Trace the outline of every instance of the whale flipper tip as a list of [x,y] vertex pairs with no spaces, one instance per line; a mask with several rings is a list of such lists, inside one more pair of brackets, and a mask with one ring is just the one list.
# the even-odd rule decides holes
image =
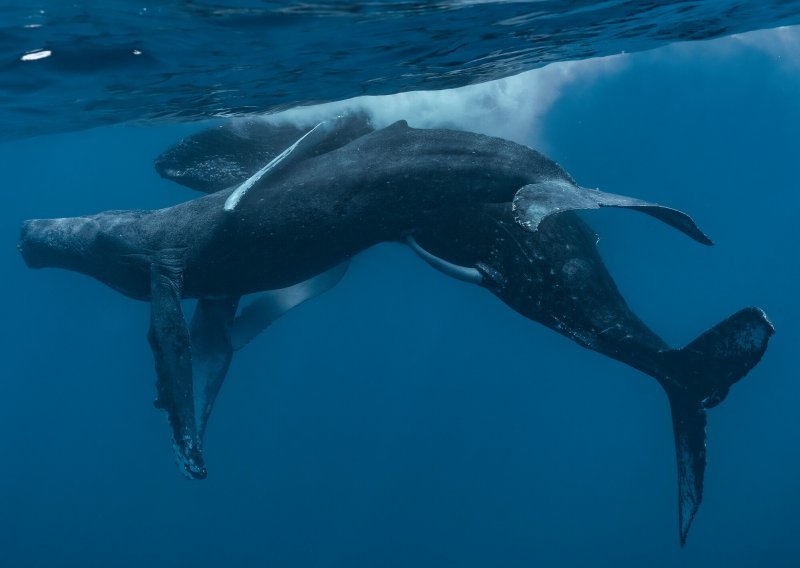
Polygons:
[[689,215],[679,210],[630,197],[580,187],[566,180],[552,179],[524,186],[515,194],[512,204],[515,217],[518,223],[531,232],[535,232],[543,220],[550,216],[566,211],[598,209],[602,207],[615,207],[636,210],[649,215],[671,226],[704,245],[712,245],[713,241],[700,229]]

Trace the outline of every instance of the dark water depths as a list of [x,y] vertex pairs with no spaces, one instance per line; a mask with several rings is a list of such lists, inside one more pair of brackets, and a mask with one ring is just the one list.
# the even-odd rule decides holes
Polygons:
[[301,102],[331,100],[366,94],[384,94],[407,90],[451,88],[511,75],[549,63],[653,48],[676,41],[704,39],[762,28],[800,23],[800,3],[796,0],[680,0],[635,1],[543,0],[529,2],[452,0],[439,1],[285,2],[227,0],[76,1],[40,0],[0,4],[0,138],[69,130],[129,121],[188,120],[266,110]]
[[25,218],[72,215],[112,208],[159,207],[189,198],[192,193],[157,178],[151,160],[191,127],[105,128],[4,143],[0,148],[5,191],[0,240],[3,376],[0,382],[0,543],[4,566],[488,566],[798,566],[800,547],[795,532],[800,500],[800,430],[796,351],[800,338],[796,220],[800,196],[796,167],[800,128],[800,74],[798,62],[732,39],[634,55],[612,72],[567,87],[537,127],[539,146],[573,173],[579,183],[667,203],[689,211],[718,244],[706,249],[642,216],[611,210],[585,216],[601,235],[601,251],[631,305],[665,338],[678,346],[744,305],[760,305],[771,317],[778,331],[763,361],[710,416],[706,495],[685,550],[677,546],[673,443],[666,399],[654,380],[583,349],[513,313],[484,290],[441,277],[402,246],[383,245],[357,258],[340,286],[288,315],[236,357],[210,426],[206,453],[211,473],[205,482],[188,482],[175,470],[163,414],[152,408],[155,375],[147,343],[148,309],[76,273],[26,270],[15,249],[19,223]]

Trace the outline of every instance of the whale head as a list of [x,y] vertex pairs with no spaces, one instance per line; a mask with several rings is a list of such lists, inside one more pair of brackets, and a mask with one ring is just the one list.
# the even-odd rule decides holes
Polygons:
[[33,219],[24,221],[21,227],[18,249],[29,268],[59,268],[77,272],[93,277],[121,292],[133,297],[140,297],[147,294],[147,268],[146,255],[136,253],[136,232],[132,222],[141,216],[141,212],[106,212],[99,215],[48,219]]
[[87,264],[87,253],[92,249],[99,230],[99,225],[93,217],[73,217],[67,218],[25,220],[22,225],[18,247],[27,266],[31,268],[61,268],[83,272],[82,268]]

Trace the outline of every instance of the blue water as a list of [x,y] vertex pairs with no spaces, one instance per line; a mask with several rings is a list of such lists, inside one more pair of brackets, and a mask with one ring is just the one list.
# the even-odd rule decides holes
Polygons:
[[764,359],[710,415],[705,498],[685,548],[678,547],[673,441],[666,399],[654,380],[574,344],[519,316],[481,289],[444,278],[399,245],[381,245],[357,258],[343,281],[329,293],[292,311],[235,358],[205,440],[209,478],[201,483],[184,480],[174,466],[164,414],[152,407],[155,372],[146,339],[149,309],[77,273],[27,270],[15,249],[20,222],[25,218],[75,215],[108,209],[161,207],[195,195],[156,176],[152,158],[200,125],[121,126],[17,140],[0,144],[0,165],[5,173],[0,242],[3,376],[0,384],[0,547],[3,567],[210,566],[615,566],[800,566],[797,517],[800,506],[800,428],[796,352],[800,339],[799,269],[796,252],[800,186],[796,172],[800,133],[800,60],[770,35],[758,45],[732,39],[668,47],[627,57],[618,69],[571,83],[538,120],[536,145],[567,168],[581,184],[669,204],[689,211],[718,244],[708,249],[644,217],[614,210],[583,215],[601,235],[600,250],[631,306],[668,341],[679,346],[741,307],[755,304],[765,309],[778,330]]
[[193,120],[268,110],[311,101],[336,100],[352,96],[388,94],[407,90],[451,88],[508,76],[549,63],[653,48],[676,41],[706,39],[763,28],[800,24],[800,0],[532,0],[349,0],[294,1],[244,0],[43,0],[14,2],[0,2],[0,125],[0,139],[131,121]]

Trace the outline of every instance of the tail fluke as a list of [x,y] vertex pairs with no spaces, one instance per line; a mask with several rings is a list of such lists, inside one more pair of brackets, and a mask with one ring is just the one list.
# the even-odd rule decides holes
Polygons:
[[706,410],[719,404],[727,395],[731,386],[745,376],[761,359],[774,329],[763,310],[755,308],[746,308],[736,313],[707,331],[683,348],[661,353],[666,374],[660,379],[668,395],[672,414],[678,473],[680,543],[685,544],[688,532],[702,499],[704,474],[706,463]]
[[704,471],[706,466],[706,426],[707,420],[705,408],[687,398],[668,393],[672,415],[678,474],[678,507],[680,543],[684,545],[691,525],[702,500]]

